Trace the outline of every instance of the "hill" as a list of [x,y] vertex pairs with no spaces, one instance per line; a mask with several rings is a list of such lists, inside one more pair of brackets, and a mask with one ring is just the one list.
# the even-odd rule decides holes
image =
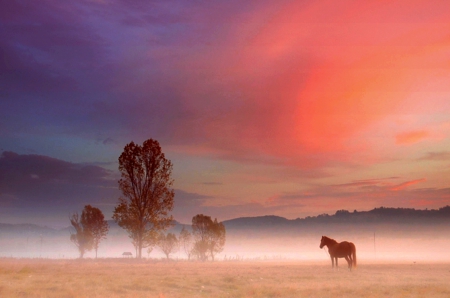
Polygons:
[[245,217],[228,220],[223,222],[227,229],[267,228],[272,229],[278,227],[296,227],[316,225],[331,224],[388,224],[441,224],[450,223],[450,206],[446,206],[435,210],[419,210],[411,208],[390,208],[382,207],[373,209],[369,211],[359,211],[355,210],[351,212],[347,210],[338,210],[334,215],[325,214],[321,214],[317,216],[303,218],[299,218],[291,220],[282,217],[271,215],[252,217]]

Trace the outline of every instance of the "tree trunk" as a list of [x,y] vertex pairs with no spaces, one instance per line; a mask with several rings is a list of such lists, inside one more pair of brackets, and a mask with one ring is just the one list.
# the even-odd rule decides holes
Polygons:
[[140,227],[140,229],[138,233],[137,246],[137,253],[136,258],[141,259],[142,257],[142,252],[143,240],[143,236],[142,227]]
[[138,250],[138,258],[141,259],[142,255],[142,239],[139,239]]

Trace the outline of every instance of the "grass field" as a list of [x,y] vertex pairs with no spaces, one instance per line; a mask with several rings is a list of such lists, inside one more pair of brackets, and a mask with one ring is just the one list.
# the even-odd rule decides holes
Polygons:
[[250,262],[209,262],[205,263],[181,261],[139,261],[132,259],[74,260],[53,260],[0,258],[0,297],[450,297],[450,263],[377,263],[359,264],[357,269],[350,272],[343,266],[338,270],[332,270],[328,260],[321,262],[284,261]]

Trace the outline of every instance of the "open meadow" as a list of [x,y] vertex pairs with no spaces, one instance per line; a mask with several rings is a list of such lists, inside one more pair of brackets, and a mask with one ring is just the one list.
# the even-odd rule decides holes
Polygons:
[[138,261],[133,259],[65,260],[0,258],[0,297],[450,297],[450,263],[435,263],[407,262],[390,264],[386,262],[361,263],[356,270],[348,271],[342,262],[339,270],[332,270],[328,260],[314,262],[304,261],[237,261],[199,262],[177,261]]

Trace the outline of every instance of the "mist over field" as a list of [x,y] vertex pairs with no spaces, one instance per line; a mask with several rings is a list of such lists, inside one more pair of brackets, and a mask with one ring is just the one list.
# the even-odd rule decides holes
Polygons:
[[[450,261],[450,256],[447,249],[450,245],[450,223],[448,215],[449,207],[445,207],[438,210],[431,211],[408,209],[379,208],[366,212],[353,212],[339,211],[335,214],[292,220],[274,216],[239,218],[223,222],[226,228],[226,243],[223,251],[216,256],[215,260],[330,260],[327,251],[319,248],[320,239],[323,234],[338,241],[350,241],[356,245],[358,263],[377,260],[420,261]],[[59,230],[30,224],[16,225],[0,224],[0,257],[29,258],[45,258],[58,259],[77,258],[79,254],[77,248],[70,240],[71,227]],[[110,230],[106,239],[99,244],[98,258],[121,258],[123,252],[131,252],[135,258],[135,250],[125,231],[110,220]],[[149,255],[145,248],[142,255],[146,258],[158,259],[166,257],[159,248],[155,247]],[[170,255],[171,259],[187,259],[186,253],[181,249]],[[189,229],[189,225],[176,224],[168,231],[178,236],[183,226]],[[85,258],[95,258],[95,253],[91,251],[86,254]],[[344,264],[345,260],[341,259],[340,264]]]
[[[11,297],[242,297],[450,297],[449,272],[450,257],[448,253],[450,226],[449,206],[436,210],[378,208],[367,212],[349,212],[342,209],[335,214],[291,220],[282,217],[272,216],[238,218],[222,222],[226,227],[226,243],[223,251],[216,256],[214,262],[189,261],[182,250],[170,256],[173,261],[167,261],[163,253],[156,247],[148,254],[143,250],[144,260],[135,259],[135,251],[125,231],[111,221],[107,239],[100,243],[97,260],[93,252],[85,253],[84,260],[78,259],[78,250],[70,240],[70,228],[57,230],[34,225],[16,225],[0,224],[0,296]],[[338,268],[332,268],[327,250],[318,248],[322,234],[340,241],[350,241],[356,244],[357,268],[349,271],[344,259],[340,259]],[[179,235],[183,225],[177,223],[169,232]],[[133,259],[121,257],[124,251],[133,252]]]
[[[313,260],[330,259],[326,248],[319,250],[320,239],[322,235],[328,236],[340,242],[346,240],[354,243],[356,247],[358,262],[378,260],[405,260],[416,261],[420,260],[435,261],[449,261],[448,248],[450,244],[449,234],[450,226],[432,226],[424,227],[419,225],[407,227],[416,231],[407,231],[404,226],[389,225],[383,226],[361,226],[357,228],[351,226],[343,225],[336,228],[332,228],[324,226],[302,233],[294,234],[260,233],[237,233],[230,237],[227,243],[226,252],[238,254],[245,257],[260,259],[280,258],[306,260]],[[346,263],[342,258],[339,262]]]

